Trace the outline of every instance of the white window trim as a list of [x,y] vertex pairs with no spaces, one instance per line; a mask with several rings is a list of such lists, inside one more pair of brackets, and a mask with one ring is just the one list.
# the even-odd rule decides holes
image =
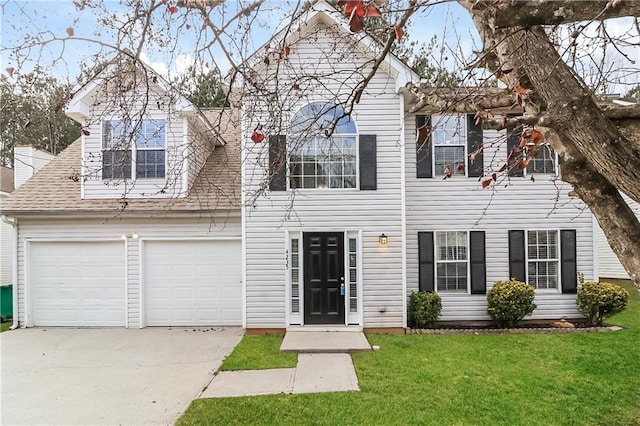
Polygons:
[[[557,262],[558,266],[557,271],[557,286],[554,290],[553,288],[539,289],[532,285],[534,287],[536,293],[547,294],[558,294],[562,293],[562,285],[561,281],[562,273],[561,269],[562,265],[561,258],[561,247],[560,230],[555,228],[535,228],[533,229],[525,229],[525,279],[527,284],[531,285],[528,281],[529,275],[529,255],[528,250],[529,244],[528,233],[534,231],[552,231],[556,232],[557,252]],[[548,261],[553,259],[547,259]],[[539,260],[536,259],[532,261]]]
[[456,172],[458,171],[453,169],[451,178],[459,178],[468,177],[467,159],[469,154],[468,152],[468,133],[466,119],[466,114],[459,113],[461,114],[435,114],[431,115],[432,134],[435,133],[437,120],[438,117],[461,117],[462,129],[462,133],[464,141],[462,144],[437,145],[432,135],[432,152],[431,157],[433,177],[443,177],[444,174],[441,175],[436,173],[436,163],[435,159],[436,155],[436,147],[450,147],[463,146],[464,152],[463,160],[464,168],[464,175]]
[[[452,229],[450,230],[438,230],[434,231],[433,239],[434,267],[434,292],[452,296],[465,296],[471,294],[470,259],[470,239],[469,230],[465,231]],[[466,232],[466,239],[467,257],[466,262],[467,266],[466,270],[467,274],[467,287],[466,292],[461,291],[443,290],[438,290],[438,270],[437,272],[438,263],[461,263],[461,261],[440,261],[437,259],[438,255],[437,250],[437,234],[445,232]]]
[[[293,188],[291,185],[291,163],[290,159],[292,150],[287,148],[286,153],[286,187],[287,191],[299,191],[307,193],[333,191],[356,192],[360,190],[360,174],[359,141],[360,131],[354,116],[356,115],[352,113],[351,119],[356,129],[355,134],[348,134],[334,133],[330,137],[349,136],[353,135],[355,138],[355,167],[356,171],[355,178],[356,180],[355,187],[351,188]],[[290,123],[299,110],[310,104],[322,102],[329,103],[333,103],[333,102],[320,99],[313,99],[305,103],[297,106],[296,112],[288,118]],[[287,146],[294,137],[292,133],[287,133]],[[334,105],[340,106],[338,103]]]
[[[118,180],[135,182],[139,179],[144,182],[154,183],[157,182],[166,182],[168,177],[168,135],[167,128],[169,121],[166,117],[150,117],[146,118],[143,118],[142,121],[155,121],[164,120],[164,126],[165,139],[164,144],[164,154],[165,170],[164,177],[148,178],[138,178],[137,173],[137,148],[134,137],[131,147],[127,150],[120,150],[123,151],[131,151],[131,177],[129,178],[124,177],[112,178],[104,178],[100,177],[101,181],[120,181]],[[110,121],[125,121],[121,118],[112,117],[112,118],[103,118],[100,125],[100,147],[101,165],[103,164],[104,158],[104,152],[113,151],[113,149],[104,149],[104,135],[105,122]],[[100,176],[102,175],[102,165],[100,171]],[[154,150],[152,149],[142,149],[145,150]]]

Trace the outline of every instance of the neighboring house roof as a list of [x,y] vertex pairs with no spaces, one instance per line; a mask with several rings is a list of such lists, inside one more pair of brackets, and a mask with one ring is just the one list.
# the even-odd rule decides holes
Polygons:
[[0,171],[0,193],[9,193],[13,192],[14,188],[14,170],[3,166],[1,166]]
[[204,112],[220,131],[215,134],[227,140],[227,145],[216,147],[197,176],[187,196],[183,198],[155,198],[81,199],[81,158],[82,142],[79,138],[48,164],[37,174],[9,196],[2,207],[2,215],[19,216],[49,214],[82,215],[93,213],[150,213],[207,212],[236,210],[240,208],[240,140],[238,111],[217,109]]

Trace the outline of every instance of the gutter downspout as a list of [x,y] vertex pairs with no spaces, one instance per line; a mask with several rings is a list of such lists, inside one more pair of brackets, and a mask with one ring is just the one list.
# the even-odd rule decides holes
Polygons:
[[12,302],[13,306],[12,319],[13,323],[9,330],[17,329],[19,325],[17,312],[18,306],[18,287],[17,283],[18,277],[18,255],[17,257],[18,249],[18,221],[16,217],[11,219],[2,214],[1,218],[3,222],[12,226],[13,230],[13,237],[12,264],[13,268],[12,275],[13,286],[12,297]]

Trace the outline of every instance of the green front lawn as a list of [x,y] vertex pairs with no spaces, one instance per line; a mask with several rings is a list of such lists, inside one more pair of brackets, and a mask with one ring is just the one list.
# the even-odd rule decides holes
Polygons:
[[7,321],[9,322],[4,322],[0,323],[0,332],[2,332],[6,331],[11,327],[12,323],[11,321]]
[[295,368],[297,363],[297,355],[292,353],[280,353],[279,349],[283,339],[282,336],[268,335],[266,336],[245,336],[229,357],[225,360],[220,368],[223,371],[248,370],[254,370],[280,368]]
[[[495,335],[446,335],[368,336],[371,343],[381,347],[381,351],[353,354],[361,391],[357,392],[265,396],[256,397],[195,400],[179,421],[178,425],[231,424],[429,424],[586,425],[640,425],[640,297],[631,284],[624,282],[632,297],[627,310],[607,322],[626,326],[625,330],[614,332],[562,334]],[[261,338],[250,337],[243,340],[262,345]]]

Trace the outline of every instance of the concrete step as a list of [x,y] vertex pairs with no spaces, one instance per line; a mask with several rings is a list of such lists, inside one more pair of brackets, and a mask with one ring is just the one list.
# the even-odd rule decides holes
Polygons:
[[348,353],[373,350],[362,331],[357,331],[345,328],[339,331],[320,331],[304,327],[304,330],[287,331],[280,348],[280,352],[307,353]]

